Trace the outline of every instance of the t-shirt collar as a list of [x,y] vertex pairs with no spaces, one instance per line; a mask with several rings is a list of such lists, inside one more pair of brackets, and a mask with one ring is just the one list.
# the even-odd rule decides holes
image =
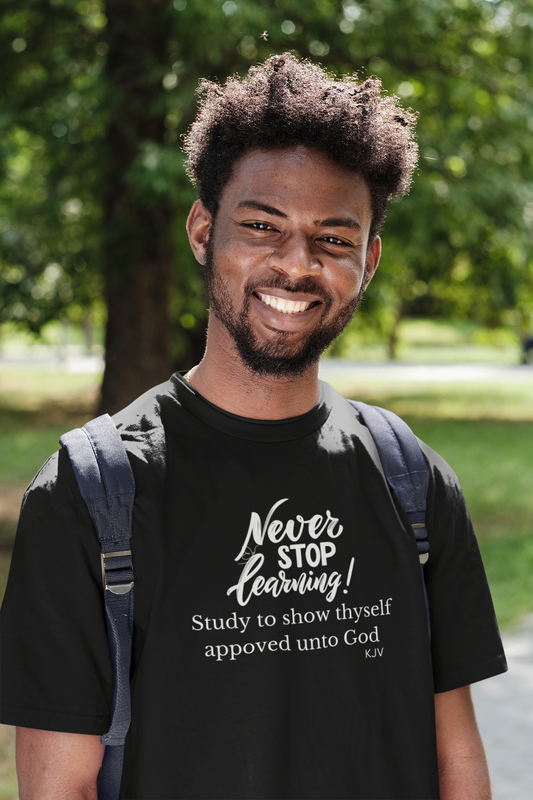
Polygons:
[[236,415],[218,407],[206,399],[190,386],[184,379],[185,372],[177,372],[172,377],[180,404],[196,417],[217,430],[234,437],[264,442],[278,442],[301,438],[313,433],[322,427],[331,412],[331,402],[327,401],[327,385],[320,381],[320,393],[318,402],[310,411],[300,416],[279,420],[259,420]]

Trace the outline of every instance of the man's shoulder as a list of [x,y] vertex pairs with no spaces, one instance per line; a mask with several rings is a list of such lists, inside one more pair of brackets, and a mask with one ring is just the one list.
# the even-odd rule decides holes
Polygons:
[[455,495],[462,497],[462,489],[459,479],[453,469],[443,457],[417,436],[418,443],[430,470],[431,479],[429,483],[434,485],[435,491],[442,491],[450,500]]
[[176,387],[173,375],[169,380],[151,388],[139,396],[127,406],[111,416],[123,438],[133,438],[137,435],[141,436],[152,429],[161,425],[162,409],[166,403],[177,403]]
[[[354,433],[365,447],[377,465],[381,465],[376,446],[376,438],[378,434],[375,430],[371,433],[359,411],[347,400],[328,384],[323,384],[326,389],[328,399],[331,403],[335,413],[331,416],[341,427]],[[417,441],[429,469],[430,475],[430,491],[435,492],[451,501],[462,501],[462,489],[457,475],[445,459],[418,436],[416,425],[411,430]]]
[[120,434],[127,452],[133,460],[157,464],[161,464],[165,454],[165,418],[168,412],[179,408],[175,384],[175,380],[171,379],[154,387],[142,394],[126,407],[113,415],[112,418]]
[[[164,409],[179,408],[173,378],[150,389],[112,417],[119,431],[136,476],[142,473],[145,481],[147,471],[159,474],[164,470],[166,450],[165,441]],[[22,506],[31,505],[44,503],[63,515],[71,508],[79,505],[80,496],[76,480],[66,450],[61,449],[50,457],[36,475],[26,491]]]
[[162,476],[165,470],[167,443],[166,429],[169,419],[178,416],[182,408],[178,398],[177,385],[177,378],[174,374],[170,379],[150,389],[120,411],[113,415],[112,419],[119,432],[129,457],[136,479],[146,480],[149,473],[154,473],[153,477]]

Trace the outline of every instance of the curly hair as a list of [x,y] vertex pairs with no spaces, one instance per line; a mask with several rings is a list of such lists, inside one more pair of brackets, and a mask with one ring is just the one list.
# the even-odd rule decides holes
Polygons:
[[289,53],[272,56],[260,65],[251,67],[246,78],[230,77],[224,86],[202,79],[197,90],[201,109],[184,140],[187,157],[187,173],[198,189],[201,202],[215,218],[222,191],[231,177],[234,163],[252,148],[275,149],[304,145],[324,152],[337,162],[360,174],[366,181],[370,190],[373,216],[368,243],[376,237],[384,220],[390,199],[407,193],[417,161],[418,149],[413,134],[417,116],[399,107],[395,96],[381,96],[382,85],[378,78],[368,79],[359,84],[353,76],[344,76],[338,81],[317,64],[299,60]]

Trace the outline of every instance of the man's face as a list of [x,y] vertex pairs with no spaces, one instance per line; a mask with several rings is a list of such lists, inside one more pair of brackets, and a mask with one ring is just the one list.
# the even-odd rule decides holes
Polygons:
[[323,153],[301,147],[281,150],[252,150],[240,160],[222,194],[215,223],[208,232],[201,259],[205,266],[206,288],[210,306],[210,337],[222,330],[229,334],[242,360],[253,372],[264,375],[300,375],[313,364],[350,321],[379,260],[379,239],[367,250],[368,232],[372,216],[369,190],[363,178],[336,163]]

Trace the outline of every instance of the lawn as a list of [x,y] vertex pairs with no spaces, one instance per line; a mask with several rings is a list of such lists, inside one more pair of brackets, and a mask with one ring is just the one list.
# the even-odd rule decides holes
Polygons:
[[50,455],[59,448],[58,438],[67,430],[82,424],[94,415],[97,401],[98,385],[100,376],[88,374],[69,374],[60,367],[53,369],[26,369],[1,365],[0,370],[0,590],[2,595],[9,556],[9,544],[14,538],[17,517],[23,492],[35,473]]
[[440,421],[405,417],[416,433],[452,465],[462,484],[478,539],[489,581],[499,622],[502,627],[508,627],[526,613],[533,611],[533,537],[532,533],[533,505],[532,478],[533,422],[472,420],[468,421],[454,420]]

